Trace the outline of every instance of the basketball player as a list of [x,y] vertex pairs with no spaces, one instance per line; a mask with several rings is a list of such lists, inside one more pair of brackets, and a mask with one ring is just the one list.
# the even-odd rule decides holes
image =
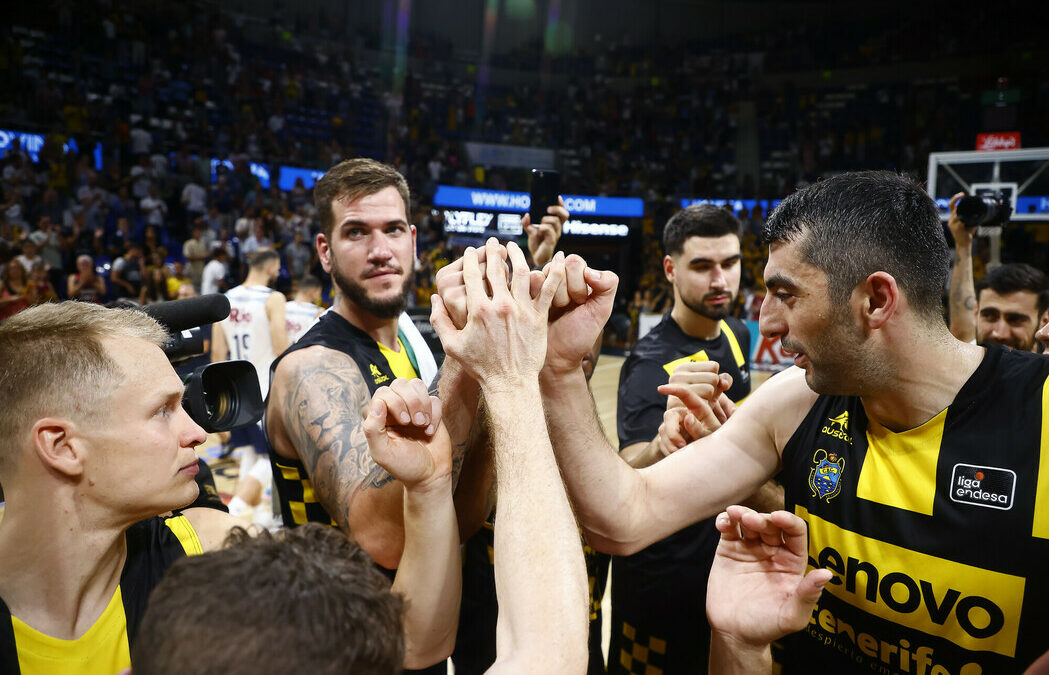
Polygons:
[[30,308],[0,326],[0,439],[0,477],[7,501],[0,529],[0,671],[7,673],[72,672],[116,672],[130,665],[129,652],[150,591],[174,559],[217,548],[238,520],[213,508],[191,508],[164,519],[157,515],[189,505],[197,496],[198,459],[193,449],[206,435],[181,407],[183,386],[161,349],[169,336],[161,326],[142,312],[105,308],[89,303],[69,302]]
[[[279,275],[281,264],[279,254],[271,249],[260,249],[250,257],[248,274],[243,284],[235,287],[225,294],[231,305],[230,316],[218,323],[219,330],[213,330],[211,354],[212,363],[229,359],[250,361],[256,370],[261,393],[265,397],[269,387],[269,369],[277,354],[288,347],[286,320],[286,298],[270,287]],[[229,503],[230,514],[251,519],[260,501],[264,487],[273,480],[266,451],[265,439],[259,424],[231,432],[230,447],[241,447],[241,458],[237,493]]]
[[[715,372],[722,374],[712,395],[725,393],[732,402],[739,402],[751,393],[749,369],[750,335],[745,323],[730,316],[740,282],[742,225],[730,212],[706,203],[680,210],[668,221],[663,232],[664,274],[673,288],[673,309],[631,350],[619,375],[617,422],[620,454],[630,465],[639,468],[652,465],[666,455],[658,440],[666,408],[681,405],[680,399],[659,392],[662,385],[709,382]],[[608,670],[613,673],[630,673],[637,664],[650,665],[668,675],[698,672],[697,664],[707,663],[708,629],[703,600],[707,587],[706,578],[719,538],[712,518],[705,519],[630,556],[612,558],[612,618]],[[658,644],[660,648],[634,654],[636,644]],[[770,489],[773,510],[781,500],[774,485]],[[712,373],[709,361],[718,365]]]
[[286,308],[286,324],[289,343],[294,344],[312,325],[323,310],[318,303],[321,297],[322,286],[319,280],[311,275],[304,275],[297,283],[296,292],[293,300],[288,302]]
[[[412,343],[397,326],[407,302],[415,259],[415,227],[409,223],[410,197],[407,183],[395,169],[369,159],[353,159],[336,164],[314,187],[314,197],[321,222],[316,244],[321,264],[339,290],[337,302],[302,338],[275,361],[265,420],[275,481],[285,525],[292,526],[311,521],[337,525],[348,533],[385,569],[396,569],[404,543],[402,485],[370,458],[361,425],[373,392],[397,378],[416,379],[433,355]],[[466,438],[478,404],[478,385],[462,372],[455,359],[446,359],[437,388],[444,407],[444,419],[453,440],[453,483],[457,483],[466,453]],[[481,486],[458,486],[460,490],[487,492],[488,482]],[[467,529],[472,533],[484,517],[481,513]]]
[[[771,243],[765,278],[769,293],[761,313],[761,331],[795,355],[795,367],[773,377],[716,431],[639,473],[613,455],[595,418],[578,363],[609,315],[618,279],[570,259],[566,265],[568,306],[551,321],[546,362],[540,378],[551,436],[570,495],[592,546],[616,553],[631,553],[748,495],[777,471],[782,471],[787,509],[807,521],[810,559],[834,573],[807,629],[786,639],[784,673],[839,672],[885,668],[909,672],[1020,672],[1044,651],[1044,627],[1049,621],[1049,577],[1042,562],[1049,553],[1049,484],[1040,465],[1049,360],[995,345],[986,348],[953,339],[942,320],[940,298],[949,267],[949,254],[934,204],[918,184],[888,172],[861,172],[829,178],[787,197],[766,223],[765,239]],[[769,668],[768,650],[761,646],[758,668]]]

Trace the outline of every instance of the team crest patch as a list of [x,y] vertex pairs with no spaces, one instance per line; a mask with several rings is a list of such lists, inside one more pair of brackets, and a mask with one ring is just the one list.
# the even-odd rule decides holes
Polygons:
[[370,372],[374,382],[377,384],[380,384],[389,380],[389,377],[383,374],[378,368],[375,364],[370,364]]
[[809,485],[816,499],[824,499],[828,501],[839,494],[841,487],[840,479],[845,467],[845,460],[836,453],[832,452],[828,453],[820,448],[813,456],[814,467],[810,470]]

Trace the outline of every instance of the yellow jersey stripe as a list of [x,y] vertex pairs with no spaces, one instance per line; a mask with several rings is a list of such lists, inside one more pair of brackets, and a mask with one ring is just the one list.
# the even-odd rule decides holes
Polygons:
[[725,335],[736,362],[737,367],[742,368],[745,362],[745,358],[739,343],[726,320],[721,320],[719,325]]
[[179,516],[175,517],[164,519],[165,525],[173,532],[178,539],[187,555],[199,555],[203,553],[202,546],[193,527],[185,516]]
[[1032,536],[1049,540],[1049,377],[1043,382],[1042,399],[1040,450],[1038,473],[1035,496],[1035,502],[1032,531]]

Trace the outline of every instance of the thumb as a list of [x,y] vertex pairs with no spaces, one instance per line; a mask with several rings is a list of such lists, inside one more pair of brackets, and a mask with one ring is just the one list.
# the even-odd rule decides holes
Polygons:
[[377,397],[372,399],[367,416],[363,422],[362,427],[367,440],[371,443],[381,438],[386,433],[386,426],[387,408],[385,402],[380,398]]
[[431,310],[430,321],[446,353],[454,357],[461,356],[457,342],[460,332],[455,326],[450,317],[443,299],[437,294],[432,294],[431,299]]
[[831,571],[826,569],[816,569],[809,572],[799,583],[792,597],[788,602],[787,612],[784,618],[787,624],[780,627],[791,632],[803,629],[808,623],[813,609],[821,594],[824,587],[833,575]]

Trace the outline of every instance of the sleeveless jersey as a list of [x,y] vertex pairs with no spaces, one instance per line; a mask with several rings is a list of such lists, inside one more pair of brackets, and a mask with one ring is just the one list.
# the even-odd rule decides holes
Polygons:
[[275,358],[270,333],[270,326],[266,311],[265,303],[273,290],[267,287],[251,287],[240,285],[225,293],[231,305],[230,316],[219,323],[226,338],[230,358],[236,360],[247,360],[253,364],[257,372],[261,392],[264,398],[268,393],[270,366]]
[[286,305],[286,325],[289,342],[289,344],[295,344],[315,322],[320,308],[315,304],[298,301],[289,301]]
[[[418,368],[414,363],[414,356],[406,346],[408,341],[399,335],[398,339],[401,344],[400,356],[405,357],[407,368],[402,364],[396,371],[383,353],[384,348],[367,334],[333,311],[328,311],[294,344],[274,361],[270,373],[274,371],[281,360],[292,352],[312,346],[320,345],[346,354],[355,362],[372,394],[381,386],[387,385],[397,377],[416,378]],[[274,485],[280,502],[282,516],[285,526],[291,527],[309,522],[318,522],[335,526],[335,522],[318,500],[307,472],[301,461],[280,456],[271,449],[270,456],[273,472]]]
[[857,397],[820,396],[783,451],[786,506],[808,522],[810,567],[825,567],[833,572],[807,628],[784,639],[785,673],[864,672],[963,675],[1020,673],[1049,646],[1049,358],[993,346],[948,408],[917,428],[895,434],[869,419]]
[[[720,536],[711,517],[687,527],[630,556],[612,557],[612,619],[607,672],[619,675],[637,672],[648,672],[669,675],[705,672],[708,658],[709,630],[704,609],[707,579]],[[709,341],[686,335],[669,313],[636,344],[620,372],[617,411],[617,427],[620,449],[640,442],[649,443],[657,434],[666,409],[667,397],[656,390],[668,381],[673,370],[682,363],[711,360],[719,363],[719,372],[731,374],[733,383],[726,395],[738,403],[750,394],[749,362],[750,334],[743,322],[731,317],[720,322],[721,335]]]
[[130,648],[146,608],[149,595],[173,562],[184,555],[196,555],[203,552],[194,529],[183,515],[165,519],[156,517],[135,524],[126,532],[127,556],[118,586],[105,610],[90,628],[80,637],[74,640],[58,639],[37,631],[12,615],[4,602],[0,598],[0,672],[4,675],[39,673],[75,673],[112,675],[130,666]]

